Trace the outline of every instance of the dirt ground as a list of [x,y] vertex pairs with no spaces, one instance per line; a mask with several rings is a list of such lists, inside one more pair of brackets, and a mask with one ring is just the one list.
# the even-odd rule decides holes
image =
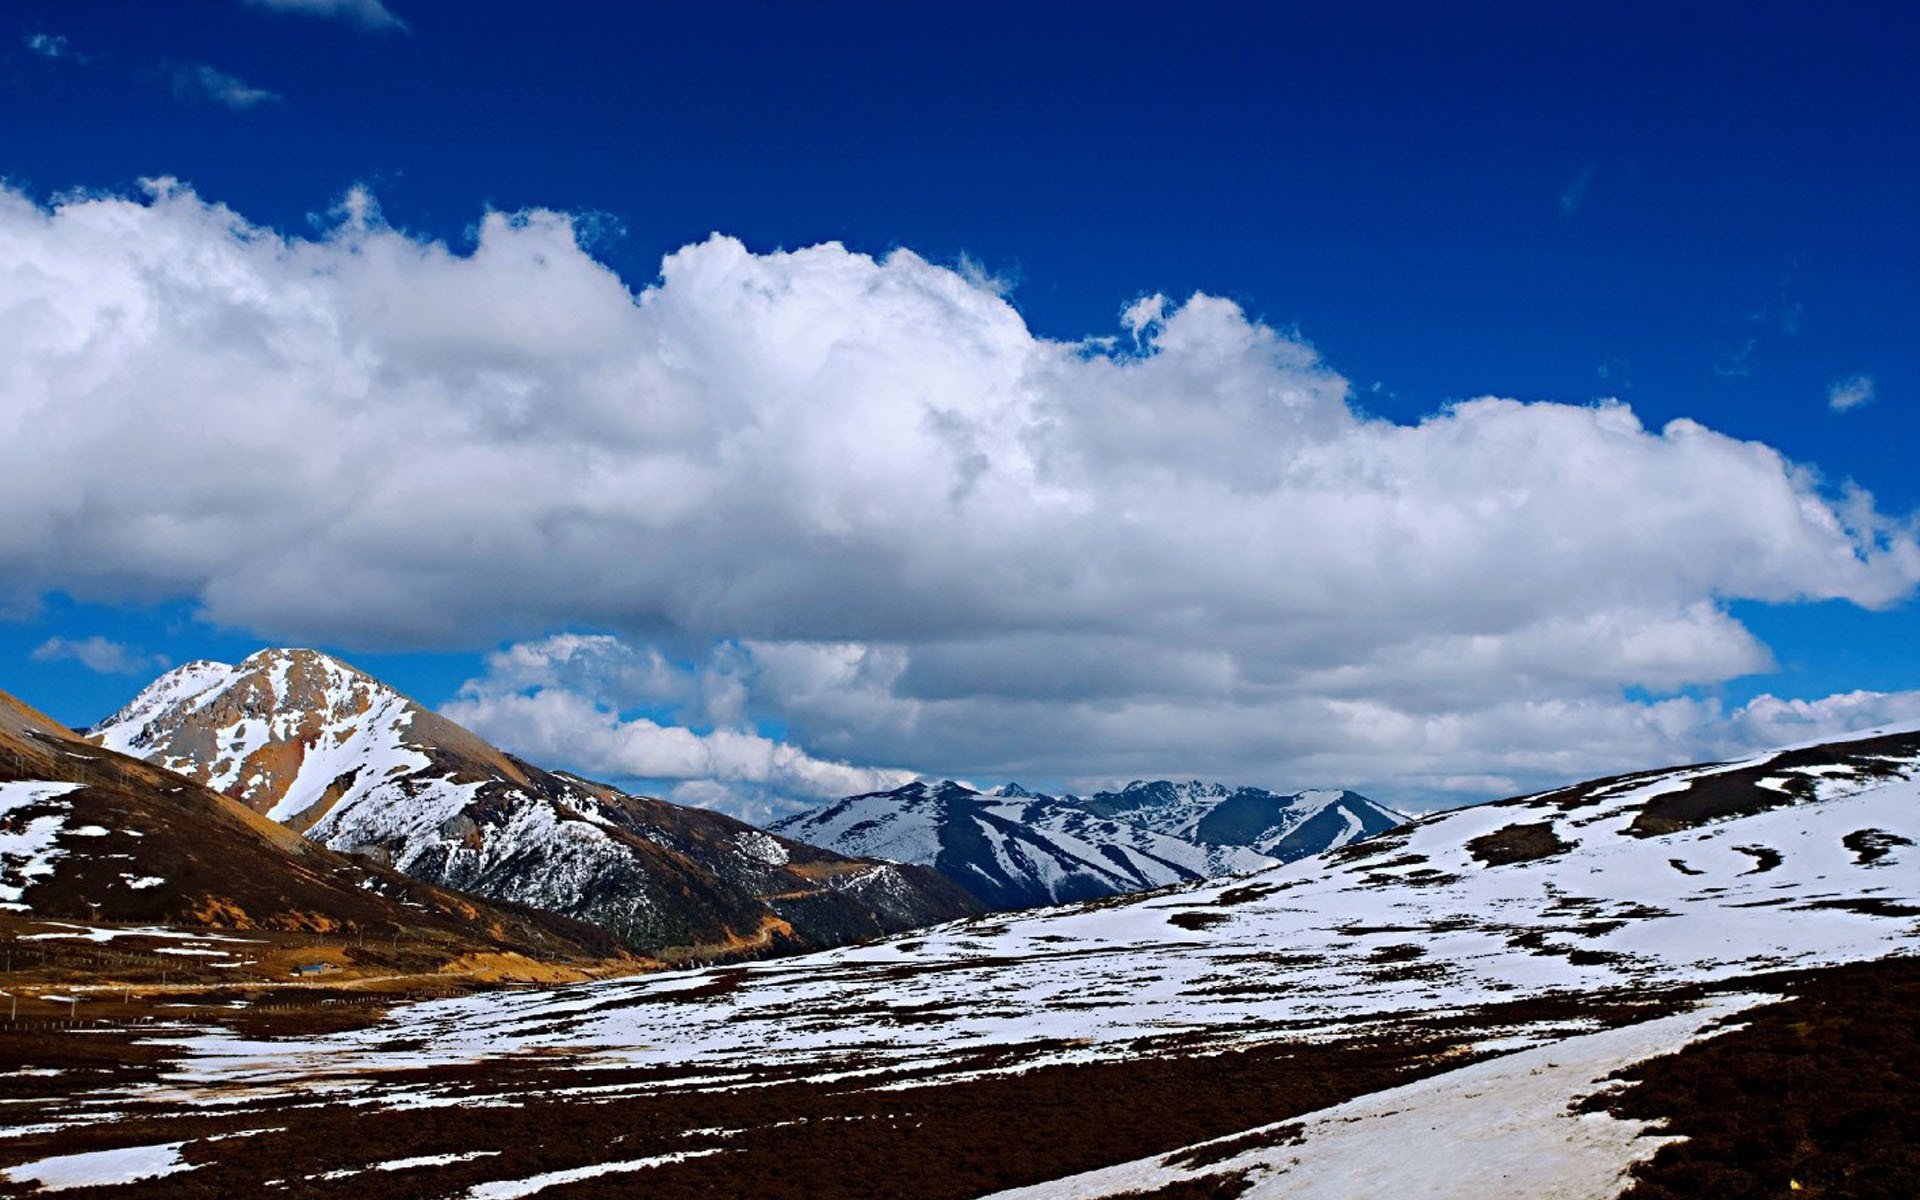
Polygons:
[[[375,975],[362,963],[360,975],[281,988],[257,984],[97,993],[91,1005],[123,1008],[125,1022],[0,1030],[0,1060],[20,1067],[0,1077],[0,1125],[29,1126],[66,1111],[107,1109],[112,1119],[0,1139],[0,1169],[54,1155],[183,1141],[184,1172],[131,1185],[88,1189],[96,1197],[456,1197],[483,1183],[682,1155],[635,1171],[580,1178],[540,1190],[542,1199],[756,1197],[766,1200],[960,1200],[1230,1135],[1470,1062],[1489,1031],[1578,1021],[1609,1025],[1649,1019],[1698,997],[1698,991],[1542,999],[1324,1041],[1237,1045],[1161,1040],[1114,1060],[1023,1067],[1033,1050],[837,1081],[797,1067],[772,1065],[720,1084],[686,1068],[609,1067],[561,1051],[384,1072],[254,1096],[239,1089],[215,1106],[119,1090],[165,1077],[181,1053],[142,1020],[233,1030],[254,1037],[300,1037],[372,1023],[393,1002],[496,984],[476,974]],[[1748,1026],[1631,1072],[1637,1085],[1602,1102],[1690,1137],[1639,1170],[1636,1200],[1748,1196],[1913,1197],[1919,1151],[1920,962],[1891,961],[1738,984],[1783,989],[1796,998],[1742,1015]],[[1232,1196],[1231,1179],[1188,1186],[1180,1195]],[[466,1156],[465,1160],[393,1166],[428,1156]],[[422,1103],[369,1104],[411,1096]]]
[[1639,1169],[1627,1200],[1738,1200],[1792,1196],[1813,1200],[1909,1200],[1920,1195],[1920,959],[1892,959],[1819,971],[1793,986],[1794,998],[1740,1015],[1740,1027],[1625,1073],[1637,1083],[1605,1105],[1619,1115],[1658,1121],[1689,1140],[1666,1147]]

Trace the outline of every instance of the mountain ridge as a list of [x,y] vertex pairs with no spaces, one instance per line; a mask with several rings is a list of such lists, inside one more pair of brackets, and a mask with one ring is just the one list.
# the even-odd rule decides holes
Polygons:
[[[1219,876],[1245,874],[1393,828],[1405,818],[1352,792],[1279,794],[1260,789],[1198,783],[1141,782],[1090,797],[1048,796],[1011,783],[983,792],[948,779],[935,783],[917,781],[889,791],[853,796],[777,821],[772,829],[843,852],[931,866],[993,908],[1005,909],[1104,897]],[[1195,828],[1230,803],[1259,818],[1216,821],[1218,838],[1195,837]]]
[[499,749],[354,667],[314,650],[267,648],[234,665],[199,661],[168,672],[87,734],[92,741],[174,769],[335,850],[366,856],[443,886],[579,917],[607,929],[632,949],[650,953],[681,951],[707,957],[781,952],[843,943],[978,911],[972,899],[934,872],[907,865],[857,860],[773,836],[717,812],[688,808],[539,768]]

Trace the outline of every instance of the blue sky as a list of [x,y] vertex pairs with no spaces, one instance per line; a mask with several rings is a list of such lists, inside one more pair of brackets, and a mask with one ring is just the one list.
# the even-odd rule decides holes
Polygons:
[[[1771,448],[1820,477],[1804,487],[1835,502],[1849,481],[1870,492],[1890,545],[1920,503],[1911,461],[1920,288],[1920,99],[1906,59],[1920,16],[1893,4],[1245,5],[609,5],[554,11],[507,3],[15,3],[0,56],[0,177],[38,206],[74,192],[137,196],[140,178],[169,176],[258,229],[323,242],[349,189],[366,189],[390,234],[470,255],[484,212],[564,212],[584,253],[637,293],[659,279],[662,257],[720,231],[757,255],[835,240],[867,256],[901,248],[1001,292],[1036,339],[1126,336],[1118,314],[1144,295],[1224,297],[1345,380],[1349,410],[1406,426],[1477,395],[1583,404],[1618,397],[1655,433],[1676,417]],[[207,581],[129,565],[82,569],[28,546],[15,561],[14,618],[0,623],[0,683],[69,722],[97,718],[145,680],[136,661],[102,673],[61,649],[101,636],[140,660],[238,656],[270,639],[325,643],[435,705],[492,672],[483,655],[560,633],[613,635],[621,659],[661,653],[682,682],[622,692],[603,671],[569,678],[588,706],[708,731],[731,724],[834,762],[956,773],[1031,771],[1042,785],[1195,770],[1283,786],[1359,769],[1365,757],[1197,750],[1103,764],[1098,737],[1050,761],[1042,746],[997,755],[990,719],[965,738],[885,736],[752,680],[768,674],[714,664],[767,641],[920,647],[890,693],[930,703],[995,695],[924,665],[956,639],[1041,632],[998,619],[903,633],[888,617],[784,624],[764,608],[730,621],[683,620],[666,603],[539,605],[429,630],[314,617],[303,605],[209,604]],[[1730,711],[1758,695],[1811,700],[1860,688],[1897,694],[1920,686],[1920,627],[1904,584],[1812,603],[1779,602],[1815,583],[1709,574],[1658,592],[1658,604],[1713,606],[1771,651],[1674,671],[1618,671],[1577,698],[1706,699]],[[1483,746],[1450,767],[1440,749],[1365,780],[1416,800],[1453,787],[1516,785],[1594,764],[1542,755],[1504,763]],[[1117,692],[1105,684],[1064,698],[1147,715],[1179,692]],[[604,772],[621,764],[558,735],[528,746]],[[1251,677],[1258,642],[1197,646]],[[1125,640],[1155,635],[1102,609],[1082,625]],[[748,695],[717,709],[710,693],[722,676]],[[471,707],[464,714],[497,736],[511,718]],[[1681,745],[1627,741],[1618,753],[1653,756]],[[175,412],[191,424],[202,397],[181,392]],[[524,676],[522,693],[561,682]]]

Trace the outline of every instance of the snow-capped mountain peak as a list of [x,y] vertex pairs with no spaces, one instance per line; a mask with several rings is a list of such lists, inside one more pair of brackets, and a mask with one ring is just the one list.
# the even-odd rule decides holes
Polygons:
[[335,850],[369,855],[437,884],[589,919],[641,949],[698,944],[717,954],[780,946],[828,944],[968,912],[972,902],[941,879],[770,841],[741,822],[545,771],[514,758],[365,673],[317,650],[268,648],[237,664],[195,663],[167,673],[89,735],[103,746],[153,761],[211,787]]
[[[426,712],[396,691],[330,655],[308,649],[266,649],[234,665],[199,661],[167,673],[89,734],[106,748],[147,758],[228,795],[275,820],[306,830],[364,799],[388,779],[429,769],[431,757],[409,737],[413,725]],[[460,798],[444,794],[443,806]]]
[[[136,736],[149,722],[163,713],[203,696],[231,678],[236,669],[233,665],[207,660],[195,660],[167,671],[144,689],[128,704],[95,727],[94,733],[109,729],[119,731],[124,739]],[[107,747],[123,753],[121,746],[109,743]]]

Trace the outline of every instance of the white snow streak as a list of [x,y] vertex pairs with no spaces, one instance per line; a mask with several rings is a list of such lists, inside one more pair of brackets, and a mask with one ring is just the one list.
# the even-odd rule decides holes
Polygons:
[[993,1195],[986,1200],[1095,1200],[1213,1175],[1245,1173],[1255,1183],[1242,1200],[1478,1200],[1493,1196],[1525,1196],[1538,1200],[1611,1200],[1623,1187],[1627,1170],[1674,1138],[1648,1135],[1646,1123],[1571,1111],[1576,1102],[1601,1090],[1608,1075],[1640,1061],[1679,1049],[1717,1019],[1768,998],[1747,996],[1724,999],[1688,1013],[1568,1039],[1473,1065],[1249,1132],[1272,1132],[1299,1125],[1299,1140],[1245,1151],[1199,1167],[1165,1165],[1184,1150]]
[[606,1163],[551,1172],[519,1180],[497,1181],[478,1185],[467,1193],[468,1200],[516,1200],[556,1186],[609,1174],[624,1173],[644,1170],[723,1152],[720,1147],[701,1150],[671,1153],[640,1159]]
[[174,1174],[194,1169],[193,1165],[182,1162],[178,1153],[184,1141],[51,1157],[0,1171],[0,1177],[14,1183],[36,1182],[47,1192],[127,1183]]
[[70,812],[70,804],[58,804],[53,812],[22,818],[13,817],[14,811],[42,805],[81,788],[78,783],[41,781],[0,782],[0,908],[24,910],[23,894],[35,879],[50,875],[62,853],[55,843]]

